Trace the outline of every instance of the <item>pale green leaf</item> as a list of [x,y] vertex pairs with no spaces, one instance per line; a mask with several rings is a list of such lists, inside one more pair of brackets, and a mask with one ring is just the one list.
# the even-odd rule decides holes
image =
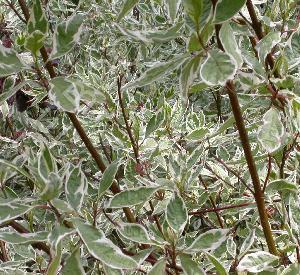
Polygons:
[[50,244],[53,251],[56,251],[58,248],[58,246],[62,239],[71,234],[74,233],[75,230],[72,228],[67,228],[66,226],[58,224],[59,225],[54,226],[48,237],[48,241]]
[[141,77],[134,81],[129,83],[122,88],[125,89],[136,87],[141,87],[149,84],[160,79],[165,75],[170,72],[174,70],[178,67],[184,62],[187,57],[187,54],[183,54],[175,57],[169,61],[167,62],[160,62],[144,72],[141,76]]
[[48,266],[47,273],[45,274],[50,275],[57,275],[60,267],[62,255],[62,246],[60,242],[56,250],[53,254],[54,254],[54,258],[53,256],[50,263]]
[[238,271],[246,271],[254,273],[257,273],[262,271],[267,270],[277,265],[278,263],[279,257],[276,256],[264,251],[259,251],[257,252],[245,255],[241,260],[237,268]]
[[113,268],[120,269],[132,269],[137,268],[137,262],[130,257],[124,254],[123,253],[120,248],[113,244],[110,240],[106,238],[103,232],[90,225],[86,224],[82,221],[78,219],[74,219],[73,221],[77,231],[80,237],[86,246],[91,255],[97,259],[101,261],[107,265]]
[[146,127],[145,137],[149,137],[149,135],[159,128],[163,123],[165,118],[165,113],[162,107],[157,113],[152,116],[148,123]]
[[22,201],[18,200],[14,200],[10,201],[0,202],[0,224],[4,224],[3,223],[14,219],[25,214],[33,208],[33,207],[27,204],[22,203]]
[[82,275],[86,274],[83,267],[81,263],[80,256],[80,248],[76,248],[72,253],[66,260],[62,270],[62,275]]
[[196,239],[186,251],[188,253],[196,253],[202,251],[212,251],[216,249],[227,239],[229,231],[228,229],[212,229],[200,235],[196,238]]
[[117,18],[117,21],[119,21],[127,15],[134,7],[139,1],[140,0],[123,0],[123,4]]
[[176,17],[177,11],[178,13],[179,6],[181,1],[179,0],[165,0],[166,3],[169,16],[171,19],[171,21],[174,21]]
[[18,55],[14,50],[10,48],[6,48],[0,44],[0,77],[9,76],[7,75],[15,74],[27,68],[26,64],[22,61]]
[[118,208],[132,206],[137,205],[141,203],[145,203],[158,188],[159,187],[139,187],[137,188],[136,188],[125,190],[117,194],[113,197],[111,199],[108,205],[109,208]]
[[240,253],[239,258],[240,258],[247,253],[252,246],[254,242],[255,236],[255,230],[252,230],[247,236],[243,242],[240,249]]
[[226,245],[227,251],[234,259],[236,256],[236,244],[231,236],[227,239],[227,241]]
[[122,227],[118,228],[118,232],[125,238],[134,242],[148,244],[152,244],[152,242],[148,233],[144,227],[138,224],[127,223],[125,224],[121,224],[121,226]]
[[51,172],[50,172],[47,179],[43,179],[44,181],[44,185],[39,188],[40,193],[39,194],[40,199],[44,200],[45,201],[49,201],[55,198],[59,197],[59,196],[62,191],[63,180],[61,178],[57,173]]
[[82,27],[83,19],[83,15],[79,14],[75,14],[67,20],[62,22],[57,25],[55,31],[53,41],[52,51],[50,55],[49,59],[55,59],[60,57],[68,53],[75,45],[79,41]]
[[293,264],[292,264],[284,269],[282,273],[279,275],[295,275],[300,274],[300,265],[299,263],[295,263]]
[[179,257],[180,259],[182,268],[185,275],[203,275],[207,274],[205,272],[196,262],[191,259],[191,256],[185,254],[181,254]]
[[0,232],[0,240],[4,241],[8,243],[15,244],[27,244],[35,242],[42,242],[46,241],[48,236],[49,232],[41,231],[33,233],[22,233],[22,234],[15,232],[6,232],[2,231],[4,232]]
[[186,138],[186,139],[191,140],[200,140],[204,138],[207,133],[209,133],[209,130],[207,128],[203,127],[200,128],[195,130],[194,130],[187,135]]
[[236,42],[234,33],[228,21],[227,23],[222,24],[222,26],[220,30],[219,35],[221,42],[226,53],[228,53],[236,62],[239,69],[242,66],[243,62],[242,56],[239,47]]
[[100,197],[109,189],[112,184],[119,167],[119,163],[120,162],[116,161],[112,163],[106,168],[106,169],[103,174],[99,184],[98,195],[98,197]]
[[188,220],[188,215],[186,206],[182,198],[176,193],[174,193],[169,202],[166,209],[166,219],[169,225],[172,229],[180,234],[181,234]]
[[80,99],[80,95],[76,86],[73,82],[63,77],[56,77],[50,81],[51,90],[49,92],[49,97],[54,103],[58,108],[60,108],[65,111],[70,112],[76,112],[79,108]]
[[18,166],[10,162],[3,159],[0,159],[0,164],[2,164],[6,166],[11,168],[19,173],[24,176],[32,182],[34,182],[34,180],[31,176],[31,175],[26,172],[28,171],[26,171],[22,168],[21,168]]
[[156,31],[151,30],[147,31],[147,30],[140,31],[136,30],[131,30],[125,29],[120,26],[118,26],[119,29],[123,35],[127,36],[127,37],[137,41],[141,41],[145,43],[161,43],[169,41],[173,39],[174,39],[180,35],[179,31],[183,25],[183,24],[184,23],[180,22],[168,29],[164,30],[154,30]]
[[148,275],[165,275],[166,261],[165,259],[162,259],[158,261],[148,273]]
[[215,13],[214,23],[221,23],[226,21],[230,19],[237,13],[238,13],[245,4],[246,2],[246,0],[233,0],[235,1],[229,0],[219,0],[217,3]]
[[258,53],[260,62],[264,64],[267,54],[270,53],[273,47],[280,42],[281,38],[280,36],[280,32],[271,31],[257,43],[256,47],[255,47]]
[[200,20],[203,10],[203,1],[193,0],[184,0],[182,1],[185,11],[188,15],[193,21],[196,26],[198,26],[200,22]]
[[211,85],[224,85],[227,80],[233,79],[237,69],[237,65],[235,61],[227,54],[218,50],[211,50],[208,54],[207,58],[204,62],[201,67],[200,74],[202,79],[206,84]]
[[65,190],[66,197],[69,204],[74,210],[78,211],[80,210],[83,203],[83,200],[88,188],[88,183],[86,178],[80,167],[76,166],[78,167],[70,167],[70,172],[66,175]]
[[276,108],[272,108],[267,111],[263,117],[263,124],[258,131],[258,139],[265,150],[270,153],[275,151],[280,148],[281,144],[282,145],[284,133],[284,127],[281,121],[280,113]]
[[197,77],[199,72],[201,57],[202,56],[198,55],[190,59],[183,67],[181,71],[179,82],[180,85],[181,95],[184,102],[187,102],[188,98],[189,89],[192,84]]
[[288,180],[283,179],[280,179],[272,181],[267,185],[266,190],[266,192],[270,194],[274,194],[273,193],[285,191],[290,192],[297,193],[298,190],[297,185],[288,181]]

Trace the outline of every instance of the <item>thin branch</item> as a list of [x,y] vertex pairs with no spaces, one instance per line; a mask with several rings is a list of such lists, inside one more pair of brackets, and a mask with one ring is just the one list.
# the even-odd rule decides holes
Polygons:
[[[259,40],[261,40],[265,35],[263,31],[261,22],[258,19],[255,11],[254,6],[251,0],[247,0],[246,5],[252,22],[252,26]],[[274,69],[275,63],[272,55],[268,53],[267,57],[267,61],[272,71]],[[277,69],[274,70],[274,75],[276,78],[280,78],[280,76]]]
[[272,163],[272,159],[270,153],[268,156],[268,168],[266,178],[265,178],[263,186],[262,191],[264,194],[269,178],[271,173]]
[[[74,113],[67,112],[68,116],[80,137],[83,142],[98,166],[102,173],[105,171],[106,167],[101,157],[87,135],[80,122]],[[51,78],[56,77],[56,73],[53,66],[51,62],[48,61],[48,54],[44,45],[40,50],[40,52],[46,68]],[[29,19],[29,11],[25,1],[23,0],[17,0],[22,10],[27,22]],[[136,220],[134,215],[132,211],[128,207],[124,207],[123,210],[128,221],[134,223]],[[120,189],[116,182],[113,183],[110,189],[115,194],[120,192]]]
[[237,190],[237,188],[233,185],[225,180],[225,179],[221,177],[216,173],[215,173],[211,167],[206,163],[205,164],[205,168],[207,169],[220,180],[222,181],[229,186],[234,189]]
[[264,195],[261,188],[260,184],[260,180],[258,175],[256,165],[252,153],[247,131],[245,125],[243,117],[238,99],[233,82],[229,80],[226,84],[227,89],[235,120],[238,131],[247,163],[249,172],[251,177],[255,193],[254,194],[260,218],[260,220],[266,240],[270,253],[277,255],[278,253],[272,233],[266,209]]
[[243,178],[239,176],[239,174],[229,167],[225,162],[214,155],[212,153],[212,157],[220,163],[231,173],[238,178],[243,185],[254,195],[254,191],[250,188]]
[[6,247],[6,243],[4,241],[0,240],[0,248],[1,252],[0,256],[2,261],[5,262],[11,261],[10,260],[10,256],[9,258],[8,252]]
[[[45,243],[41,242],[35,242],[30,245],[33,247],[33,248],[41,250],[48,254],[50,256],[51,256],[50,249]],[[20,224],[15,221],[12,221],[7,224],[8,225],[15,229],[17,232],[22,233],[32,233]]]
[[119,76],[117,82],[117,89],[119,102],[124,120],[126,128],[126,130],[130,140],[132,148],[134,152],[135,158],[137,163],[139,163],[139,152],[138,143],[136,142],[134,137],[132,131],[129,121],[129,119],[126,113],[125,106],[123,100],[121,89],[122,85],[122,76]]
[[13,2],[9,1],[10,0],[5,0],[5,1],[7,4],[14,12],[20,20],[26,24],[26,21],[17,10],[14,5]]
[[[224,224],[222,219],[219,213],[217,212],[219,211],[214,211],[218,221],[221,228],[224,228]],[[203,179],[201,175],[200,174],[199,179],[206,191],[208,191],[208,189],[207,185]],[[217,207],[211,195],[209,195],[209,199],[211,204],[213,208],[213,209],[217,209]]]
[[[245,207],[251,205],[255,205],[256,203],[254,200],[253,202],[249,202],[235,205],[230,205],[214,208],[208,208],[202,209],[195,211],[191,211],[187,214],[192,215],[202,215],[206,213],[213,212],[217,212],[229,209],[240,208]],[[282,200],[280,199],[276,199],[271,203],[275,202],[279,202]]]

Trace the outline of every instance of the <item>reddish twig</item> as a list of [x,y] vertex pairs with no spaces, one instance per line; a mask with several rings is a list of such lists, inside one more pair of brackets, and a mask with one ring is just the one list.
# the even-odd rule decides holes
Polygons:
[[[218,221],[221,228],[224,228],[224,224],[222,219],[219,213],[217,212],[219,211],[214,211]],[[199,179],[201,183],[205,189],[207,192],[208,190],[207,184],[206,184],[200,174]],[[211,204],[213,208],[213,209],[217,209],[217,207],[214,201],[214,200],[211,195],[209,195],[209,199]]]
[[[202,209],[195,211],[191,211],[187,214],[192,215],[202,215],[206,213],[213,212],[217,212],[229,209],[239,208],[244,207],[251,205],[255,205],[256,203],[254,200],[253,202],[249,202],[236,205],[230,205],[214,208],[210,208]],[[282,200],[280,199],[276,199],[272,201],[275,202],[279,202]]]
[[272,163],[272,159],[270,153],[268,156],[268,168],[266,178],[265,178],[263,186],[262,191],[264,194],[269,178],[271,173]]

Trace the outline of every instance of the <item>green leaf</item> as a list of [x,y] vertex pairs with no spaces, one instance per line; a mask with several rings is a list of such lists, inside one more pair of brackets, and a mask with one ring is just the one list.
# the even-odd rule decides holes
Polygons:
[[101,261],[107,265],[113,268],[120,269],[132,269],[137,268],[137,262],[130,257],[122,253],[121,249],[111,242],[110,240],[106,238],[103,232],[90,225],[84,223],[78,219],[74,219],[73,221],[77,231],[80,237],[86,246],[91,255],[97,259]]
[[228,273],[222,263],[214,256],[212,254],[206,253],[207,256],[213,265],[214,265],[218,275],[228,275]]
[[290,38],[288,42],[288,44],[295,55],[295,56],[299,57],[300,53],[300,31],[299,29],[293,33]]
[[275,151],[281,147],[283,141],[284,133],[284,127],[281,121],[280,113],[277,109],[273,108],[272,108],[267,111],[263,117],[263,124],[258,131],[258,139],[260,142],[262,146],[267,152],[271,153]]
[[106,168],[106,169],[103,174],[99,184],[98,195],[99,198],[109,189],[112,184],[119,167],[119,163],[120,162],[116,161],[112,163]]
[[30,12],[30,17],[27,24],[27,30],[29,34],[31,34],[36,31],[38,31],[42,33],[43,35],[47,34],[48,30],[48,22],[46,17],[43,11],[43,8],[41,4],[40,0],[34,0],[33,3],[32,8]]
[[179,0],[165,0],[166,3],[169,16],[170,17],[172,22],[175,20],[179,7],[181,1]]
[[49,232],[41,231],[33,233],[26,233],[20,234],[16,232],[0,232],[0,240],[4,241],[8,243],[15,244],[27,244],[35,242],[42,242],[46,241],[48,236]]
[[79,211],[81,209],[83,202],[84,197],[87,191],[88,185],[87,179],[79,166],[75,167],[70,167],[70,172],[66,175],[65,190],[66,197],[69,204],[75,211]]
[[23,202],[19,200],[14,200],[10,201],[0,202],[0,224],[4,224],[3,223],[14,219],[25,214],[32,209],[32,206],[25,204],[21,203]]
[[72,228],[67,228],[66,226],[58,224],[59,225],[55,225],[48,237],[48,241],[50,244],[53,251],[55,251],[58,249],[59,243],[60,243],[62,239],[71,234],[74,233],[75,230]]
[[234,259],[236,256],[236,244],[231,236],[227,239],[227,241],[226,245],[227,251]]
[[15,74],[27,68],[26,64],[20,59],[18,55],[13,49],[7,48],[6,48],[0,44],[0,77],[8,76],[12,74]]
[[207,128],[203,127],[200,128],[195,130],[194,130],[186,136],[186,139],[189,140],[200,140],[204,138],[207,133],[209,133],[209,130]]
[[257,43],[256,47],[255,47],[258,53],[259,58],[260,62],[264,64],[267,54],[270,53],[273,47],[280,42],[281,38],[280,36],[280,32],[277,32],[271,31]]
[[80,99],[80,95],[76,86],[73,82],[64,77],[56,77],[50,81],[51,90],[49,92],[49,97],[54,103],[57,107],[63,109],[64,111],[71,112],[75,112],[79,109]]
[[237,13],[238,13],[245,4],[246,2],[246,0],[233,0],[235,1],[229,0],[219,0],[217,3],[215,13],[214,23],[218,24],[226,21],[230,19]]
[[297,193],[298,189],[296,184],[290,182],[284,179],[277,179],[279,180],[275,180],[269,183],[266,188],[266,192],[270,194],[278,192],[286,191],[291,192]]
[[62,275],[84,275],[85,273],[85,272],[81,263],[80,256],[80,249],[78,246],[66,260],[62,270]]
[[147,30],[140,31],[136,30],[132,31],[132,30],[125,29],[119,26],[118,27],[122,34],[127,36],[127,37],[137,41],[141,41],[145,43],[162,43],[167,42],[176,38],[180,35],[179,31],[183,25],[183,24],[184,23],[180,22],[174,26],[168,29],[164,30],[158,30],[152,31],[154,30],[145,31]]
[[234,33],[228,21],[227,23],[222,24],[222,26],[220,30],[219,35],[221,42],[226,53],[228,53],[236,62],[239,69],[242,66],[243,62],[242,56],[239,47],[236,42]]
[[40,188],[40,192],[39,195],[41,199],[45,201],[49,201],[55,198],[59,197],[59,196],[62,191],[63,180],[61,178],[57,173],[52,172],[48,175],[48,179],[44,180],[44,185]]
[[104,274],[107,275],[124,275],[124,271],[119,269],[115,269],[110,267],[106,265],[103,265]]
[[187,209],[183,200],[177,193],[174,193],[169,202],[166,209],[166,219],[169,225],[174,231],[179,233],[179,235],[182,233],[188,220],[188,216]]
[[18,166],[8,161],[1,159],[0,160],[0,164],[2,164],[13,169],[14,170],[18,172],[22,175],[24,176],[32,182],[34,182],[34,180],[31,176],[31,175],[26,172],[23,168],[21,168]]
[[127,15],[139,1],[140,0],[124,0],[123,3],[123,4],[117,18],[117,21],[119,21]]
[[196,26],[198,26],[200,22],[200,20],[203,10],[203,1],[193,0],[183,0],[182,3],[184,7],[185,11],[192,20]]
[[247,253],[253,244],[254,242],[255,236],[255,232],[257,231],[253,230],[247,235],[247,236],[242,244],[240,249],[240,253],[239,258],[240,258]]
[[145,244],[150,244],[154,243],[152,242],[148,233],[144,227],[138,224],[127,223],[125,224],[121,224],[121,226],[122,227],[118,228],[118,232],[125,238],[134,242]]
[[50,264],[48,265],[47,274],[48,275],[57,275],[60,267],[62,255],[62,246],[60,242],[59,244],[56,251],[55,250],[54,256],[51,260]]
[[293,264],[292,264],[283,270],[283,272],[279,275],[293,275],[300,274],[300,265],[299,263],[295,263]]
[[108,208],[118,208],[132,206],[137,205],[141,203],[146,202],[151,196],[158,188],[159,187],[139,187],[137,188],[129,189],[121,192],[112,197],[108,205]]
[[181,262],[182,268],[184,272],[185,275],[204,275],[206,274],[204,270],[194,261],[191,258],[191,256],[185,254],[181,254],[179,257]]
[[196,253],[202,251],[212,251],[216,249],[225,241],[226,241],[229,230],[227,229],[212,229],[198,236],[196,239],[186,251],[186,253]]
[[200,71],[200,75],[202,79],[206,84],[211,85],[224,85],[228,79],[233,79],[237,69],[237,64],[229,55],[218,50],[211,50],[208,54],[207,58],[202,65]]
[[153,115],[149,121],[146,127],[145,138],[149,137],[151,133],[152,133],[156,130],[163,124],[165,117],[165,113],[163,108],[162,108],[156,113],[158,114]]
[[200,54],[190,59],[185,65],[182,69],[180,76],[179,82],[180,86],[181,94],[183,101],[183,102],[187,102],[188,98],[189,89],[190,87],[193,83],[196,77],[198,76],[201,58]]
[[238,271],[245,271],[255,273],[270,269],[271,268],[278,264],[278,259],[280,258],[276,256],[264,251],[259,251],[254,253],[248,254],[244,257],[241,260],[237,268]]
[[79,41],[82,27],[83,19],[83,15],[79,14],[75,14],[67,20],[58,24],[56,27],[54,34],[52,51],[50,57],[48,58],[52,60],[58,58],[70,52],[75,45]]
[[158,261],[148,273],[148,275],[165,275],[166,261],[165,259],[162,259]]
[[136,87],[141,87],[149,84],[160,79],[165,75],[170,72],[174,70],[178,67],[184,62],[187,57],[187,54],[183,54],[175,57],[169,61],[167,62],[160,62],[144,72],[141,76],[141,77],[134,81],[127,84],[122,88],[125,89]]
[[58,171],[56,161],[48,147],[44,144],[43,144],[38,155],[38,172],[40,177],[45,181],[47,181],[49,178],[49,174],[52,172],[56,172]]
[[104,103],[106,101],[106,97],[103,91],[100,90],[93,87],[92,86],[85,83],[80,79],[74,79],[70,77],[70,78],[67,79],[72,82],[76,87],[80,96],[80,99],[83,100],[90,102]]
[[35,56],[37,56],[39,50],[43,47],[43,43],[45,39],[45,37],[43,33],[38,30],[33,32],[26,38],[24,45],[24,47],[30,51]]

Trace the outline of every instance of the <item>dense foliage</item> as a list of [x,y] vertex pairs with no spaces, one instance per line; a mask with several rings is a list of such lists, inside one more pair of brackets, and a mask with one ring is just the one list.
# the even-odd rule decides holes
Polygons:
[[300,144],[300,26],[300,3],[295,0],[54,0],[1,0],[0,7],[0,192],[0,274],[153,274],[300,274]]

